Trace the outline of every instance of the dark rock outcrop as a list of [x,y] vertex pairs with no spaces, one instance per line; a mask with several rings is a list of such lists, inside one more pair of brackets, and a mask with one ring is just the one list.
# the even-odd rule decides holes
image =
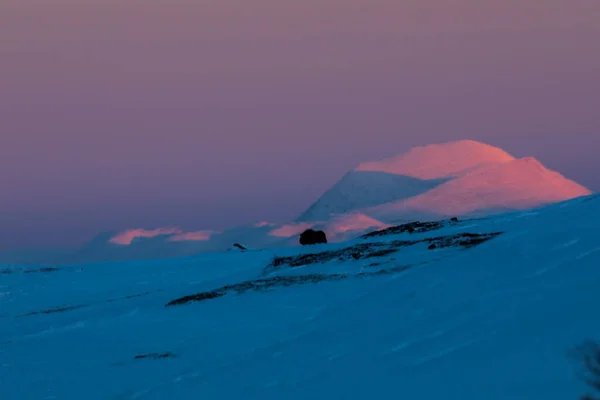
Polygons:
[[396,235],[402,233],[407,233],[411,234],[416,233],[423,233],[440,229],[445,226],[444,221],[422,222],[417,221],[409,223],[391,227],[381,230],[369,233],[362,236],[362,238],[366,239],[383,236],[392,235]]
[[[501,234],[501,231],[491,233],[464,233],[410,241],[404,240],[397,240],[389,242],[376,242],[360,243],[346,248],[311,254],[303,254],[287,257],[276,257],[270,265],[266,266],[263,272],[267,274],[286,267],[291,268],[314,264],[320,264],[332,261],[363,260],[376,258],[385,259],[405,247],[421,244],[426,244],[431,249],[441,249],[451,247],[467,249],[483,243]],[[362,271],[357,274],[340,273],[328,274],[314,274],[274,276],[227,285],[214,290],[181,297],[168,303],[166,307],[176,306],[215,299],[231,294],[242,294],[250,291],[261,292],[285,287],[318,283],[326,281],[337,281],[352,278],[367,278],[376,276],[403,272],[410,268],[410,265],[394,265],[393,267],[380,269],[373,271]],[[372,263],[368,267],[376,267],[382,263]],[[394,261],[393,258],[386,261]]]
[[200,293],[179,298],[168,303],[166,307],[176,306],[213,299],[224,296],[230,293],[242,294],[249,291],[266,291],[278,287],[287,287],[295,285],[312,284],[318,283],[324,281],[334,281],[346,279],[349,275],[341,274],[306,274],[308,275],[290,276],[275,276],[270,278],[247,281],[225,286],[212,291]]
[[390,235],[395,235],[403,233],[407,233],[411,234],[416,233],[425,233],[443,228],[449,225],[453,225],[459,222],[458,218],[454,217],[448,220],[425,222],[416,221],[372,232],[361,236],[361,238],[366,239]]
[[174,358],[175,354],[168,352],[164,352],[166,353],[153,353],[136,355],[134,358],[135,360],[146,359],[156,359],[154,360],[169,358]]
[[266,267],[266,271],[272,271],[282,267],[298,267],[307,265],[324,263],[336,260],[341,261],[352,260],[350,259],[359,260],[388,256],[399,251],[403,248],[420,244],[425,242],[430,250],[435,249],[440,249],[452,247],[459,248],[470,248],[476,246],[494,238],[503,232],[492,232],[490,233],[466,233],[413,240],[395,240],[388,242],[373,242],[359,243],[349,247],[316,253],[302,254],[294,256],[275,257],[271,264]]
[[327,243],[327,238],[325,232],[321,230],[317,231],[312,229],[308,229],[301,234],[299,240],[301,245],[309,245]]

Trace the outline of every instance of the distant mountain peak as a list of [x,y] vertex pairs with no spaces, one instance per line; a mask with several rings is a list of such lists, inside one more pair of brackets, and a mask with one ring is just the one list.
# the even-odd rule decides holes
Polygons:
[[537,207],[591,194],[590,190],[566,178],[559,173],[548,169],[534,157],[527,157],[507,162],[484,164],[426,192],[411,198],[389,203],[363,211],[378,218],[383,218],[404,213],[425,213],[441,216],[468,215],[474,213],[494,213],[498,211],[519,210]]
[[378,161],[365,162],[347,173],[294,221],[289,223],[258,222],[218,232],[201,230],[190,232],[177,227],[168,227],[152,229],[133,229],[105,234],[92,241],[73,256],[72,260],[128,259],[191,255],[208,251],[223,251],[231,248],[233,243],[241,243],[252,248],[298,245],[297,237],[308,228],[324,230],[331,242],[354,238],[367,231],[381,229],[391,225],[419,220],[424,221],[451,217],[484,216],[508,211],[534,208],[590,194],[588,189],[547,168],[534,157],[516,158],[499,148],[471,140],[451,142],[416,147],[405,153]]
[[111,237],[109,241],[110,243],[118,245],[127,246],[131,245],[133,241],[142,238],[154,238],[160,236],[167,237],[169,241],[183,242],[188,241],[205,241],[210,240],[211,236],[214,232],[210,231],[203,231],[187,232],[177,227],[161,227],[163,228],[149,229],[140,228],[136,229],[130,229],[119,233]]
[[472,140],[461,140],[452,142],[416,147],[405,153],[378,161],[365,162],[346,175],[309,208],[299,219],[303,221],[330,219],[335,215],[350,212],[360,212],[383,221],[403,219],[464,215],[476,212],[487,213],[517,209],[531,208],[590,194],[588,189],[566,178],[559,173],[548,169],[533,156],[517,159],[500,148]]
[[407,176],[422,179],[438,179],[455,177],[468,170],[482,165],[509,162],[516,159],[502,149],[487,144],[471,140],[461,140],[457,141],[416,147],[405,153],[381,160],[362,163],[354,170],[359,171],[383,172]]

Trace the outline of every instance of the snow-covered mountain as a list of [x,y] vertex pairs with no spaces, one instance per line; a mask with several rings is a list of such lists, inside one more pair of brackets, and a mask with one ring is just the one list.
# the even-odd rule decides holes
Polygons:
[[529,157],[502,163],[481,165],[427,192],[411,198],[372,208],[365,213],[385,219],[394,218],[404,213],[409,215],[415,212],[439,216],[487,214],[510,210],[523,210],[587,195],[591,193],[587,188],[565,178],[557,172],[550,171],[534,158]]
[[369,399],[553,400],[576,399],[591,390],[582,379],[584,362],[570,354],[585,340],[600,340],[600,319],[596,318],[600,295],[600,196],[589,196],[531,211],[520,211],[474,220],[443,221],[393,228],[347,242],[306,247],[209,254],[174,259],[52,266],[0,265],[0,392],[2,400],[35,399],[166,399],[175,400],[204,399],[242,400]]
[[457,177],[469,170],[487,164],[500,164],[516,160],[513,156],[501,149],[487,144],[471,140],[461,140],[457,141],[416,147],[403,154],[382,160],[362,163],[355,170],[360,171],[384,172],[426,180]]
[[470,215],[474,214],[483,215],[512,210],[522,210],[591,194],[588,189],[546,168],[538,161],[531,157],[517,159],[500,149],[489,145],[469,140],[413,148],[404,154],[380,161],[363,163],[343,178],[302,214],[298,220],[305,221],[326,219],[337,213],[357,211],[385,222]]
[[[205,252],[227,251],[236,242],[252,248],[265,248],[298,245],[298,234],[309,228],[325,230],[329,241],[336,242],[351,239],[371,230],[380,229],[389,225],[418,220],[424,221],[457,216],[483,216],[501,212],[533,208],[591,194],[588,189],[546,168],[532,157],[517,159],[499,148],[469,140],[417,147],[404,154],[378,161],[362,163],[345,175],[294,221],[282,225],[265,222],[237,227],[220,232],[202,230],[189,232],[175,227],[147,229],[132,229],[99,236],[78,251],[63,252],[42,261],[67,263],[163,258],[187,256]],[[0,255],[0,261],[31,260],[43,259],[19,254]]]

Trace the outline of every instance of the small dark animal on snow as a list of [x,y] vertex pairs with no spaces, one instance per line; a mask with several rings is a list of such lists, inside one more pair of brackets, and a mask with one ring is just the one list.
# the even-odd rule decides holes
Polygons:
[[304,231],[300,236],[300,241],[299,239],[301,245],[311,245],[316,244],[327,243],[327,240],[325,232],[321,230],[317,231],[310,229]]

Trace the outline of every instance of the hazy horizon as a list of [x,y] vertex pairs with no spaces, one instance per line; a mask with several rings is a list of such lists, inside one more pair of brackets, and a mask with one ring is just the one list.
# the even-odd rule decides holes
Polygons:
[[4,0],[0,14],[0,134],[0,250],[33,247],[81,245],[102,231],[177,225],[185,229],[217,229],[263,220],[278,222],[295,218],[346,172],[360,163],[402,153],[414,146],[464,139],[478,140],[501,148],[517,157],[530,156],[594,191],[599,191],[600,149],[600,52],[596,49],[600,31],[600,3],[596,0],[510,0],[488,4],[473,0],[391,2],[386,0],[328,0],[285,3],[268,0],[240,4],[231,0],[210,0],[199,3],[125,0],[82,3],[70,0],[40,1]]

